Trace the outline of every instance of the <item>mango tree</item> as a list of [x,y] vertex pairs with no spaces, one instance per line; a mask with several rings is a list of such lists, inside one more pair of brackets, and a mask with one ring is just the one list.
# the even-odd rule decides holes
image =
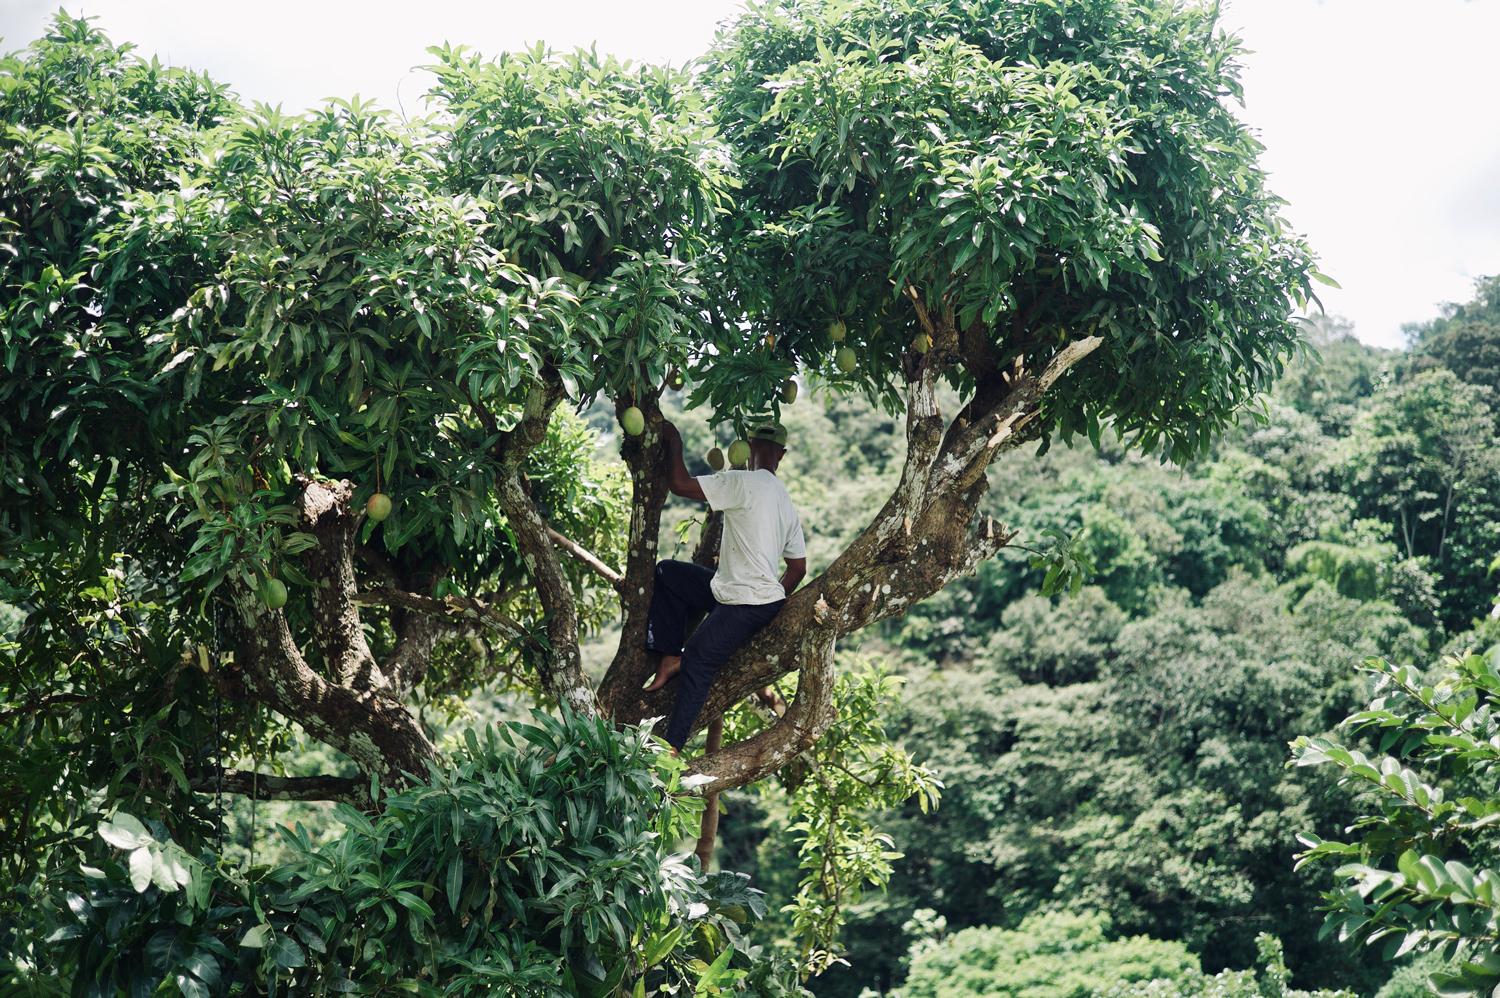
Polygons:
[[[734,726],[743,736],[692,761],[708,794],[771,775],[814,744],[834,720],[834,647],[843,636],[912,607],[1016,538],[979,508],[989,465],[1019,446],[1109,430],[1180,461],[1201,450],[1275,375],[1298,339],[1291,315],[1319,276],[1264,185],[1255,139],[1234,115],[1237,47],[1199,7],[1092,0],[956,3],[802,1],[751,5],[719,38],[697,73],[538,50],[485,59],[459,47],[434,48],[438,115],[403,122],[352,101],[299,116],[239,104],[209,80],[138,61],[83,22],[60,19],[51,35],[3,66],[4,197],[1,557],[6,599],[27,609],[6,716],[96,737],[115,723],[151,727],[130,753],[105,739],[94,771],[48,757],[54,776],[15,791],[32,809],[63,798],[57,782],[124,781],[159,799],[196,789],[371,805],[371,785],[399,786],[438,753],[415,708],[508,672],[547,701],[625,725],[667,713],[674,691],[639,692],[652,668],[641,642],[666,488],[661,393],[686,371],[691,404],[736,427],[780,411],[792,375],[905,412],[907,452],[899,486],[864,532],[720,672],[700,726],[795,671],[797,690],[785,712]],[[216,767],[202,714],[166,709],[186,687],[221,696],[247,739],[266,709],[349,756],[361,774],[266,778]],[[624,476],[592,461],[589,436],[571,415],[604,397],[644,430],[621,435]],[[621,647],[597,688],[581,668],[580,633],[618,612]],[[1051,583],[1077,576],[1063,547]],[[119,693],[121,667],[152,679]]]
[[[1013,541],[1014,533],[978,513],[989,464],[1020,445],[1083,432],[1096,441],[1105,427],[1180,461],[1207,447],[1216,432],[1280,371],[1280,358],[1297,340],[1289,316],[1319,278],[1304,245],[1288,235],[1255,161],[1259,146],[1223,100],[1238,96],[1234,41],[1214,32],[1213,12],[1164,4],[867,2],[754,4],[719,38],[703,69],[711,106],[743,185],[722,223],[722,253],[703,262],[708,338],[694,357],[694,400],[719,416],[780,408],[775,388],[796,369],[867,395],[906,417],[907,454],[900,485],[865,531],[728,664],[711,691],[705,717],[727,709],[767,682],[798,670],[797,697],[784,717],[747,740],[700,759],[710,790],[742,784],[776,771],[827,727],[833,644],[842,636],[904,611]],[[625,570],[624,639],[599,695],[603,708],[627,721],[663,713],[671,693],[643,698],[636,691],[648,670],[641,639],[662,483],[659,443],[649,429],[642,446],[624,449],[635,486],[629,561]],[[956,412],[941,413],[937,398],[944,383],[964,400]],[[1074,570],[1059,559],[1054,584]]]

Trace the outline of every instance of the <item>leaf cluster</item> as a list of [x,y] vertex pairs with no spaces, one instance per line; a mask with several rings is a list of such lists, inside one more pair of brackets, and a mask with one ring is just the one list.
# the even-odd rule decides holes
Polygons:
[[[841,384],[893,402],[918,334],[942,323],[959,335],[946,373],[965,395],[1017,360],[1038,370],[1064,344],[1096,332],[1106,337],[1104,347],[1057,386],[1045,409],[1049,425],[1098,440],[1102,420],[1149,450],[1160,442],[1177,461],[1203,449],[1252,396],[1268,387],[1297,338],[1290,309],[1307,300],[1317,274],[1305,245],[1288,235],[1255,160],[1261,147],[1226,105],[1238,95],[1235,41],[1215,29],[1213,9],[1165,3],[1058,2],[927,4],[905,0],[753,4],[717,41],[703,70],[726,141],[736,150],[744,188],[731,223],[737,248],[721,280],[745,305],[752,331],[720,344],[727,355],[769,332],[773,351]],[[835,371],[826,326],[843,323],[861,364],[850,376]],[[727,381],[694,395],[721,408],[733,404]]]
[[281,830],[290,859],[276,869],[254,868],[246,878],[203,857],[190,858],[156,822],[148,827],[124,812],[99,827],[106,850],[99,864],[37,888],[37,899],[55,926],[41,945],[22,935],[21,972],[70,976],[78,993],[148,993],[169,979],[189,998],[256,993],[320,994],[392,988],[424,995],[508,994],[590,996],[706,993],[712,987],[750,996],[795,994],[797,989],[744,943],[741,924],[766,912],[761,896],[739,874],[702,874],[667,854],[667,847],[701,805],[658,768],[658,750],[643,731],[617,732],[604,722],[536,714],[534,724],[514,723],[469,737],[456,763],[386,801],[374,819],[341,805],[342,834],[319,846],[302,826]]
[[1325,934],[1337,931],[1340,939],[1383,944],[1387,960],[1415,951],[1435,951],[1462,958],[1457,974],[1434,974],[1433,985],[1444,995],[1483,994],[1500,984],[1500,937],[1497,933],[1497,882],[1492,826],[1500,819],[1500,803],[1488,789],[1500,753],[1494,709],[1500,693],[1500,675],[1489,657],[1472,655],[1446,658],[1434,683],[1412,666],[1396,667],[1375,658],[1361,667],[1374,677],[1375,700],[1344,722],[1349,738],[1369,739],[1377,754],[1372,756],[1331,739],[1303,737],[1293,743],[1293,759],[1298,766],[1333,765],[1343,781],[1362,789],[1367,808],[1344,842],[1303,835],[1302,863],[1328,858],[1345,859],[1337,871],[1343,885],[1325,894]]

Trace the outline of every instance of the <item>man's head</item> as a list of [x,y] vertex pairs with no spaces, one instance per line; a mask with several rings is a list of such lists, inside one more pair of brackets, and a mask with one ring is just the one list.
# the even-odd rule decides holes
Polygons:
[[769,422],[758,425],[749,432],[748,440],[751,450],[749,465],[750,470],[768,470],[774,473],[786,452],[787,432],[782,424]]

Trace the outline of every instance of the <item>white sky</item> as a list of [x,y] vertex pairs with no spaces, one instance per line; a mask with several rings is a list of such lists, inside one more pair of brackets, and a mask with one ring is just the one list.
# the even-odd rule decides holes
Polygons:
[[[1361,339],[1388,347],[1401,343],[1400,324],[1432,318],[1440,301],[1467,301],[1476,276],[1500,273],[1500,128],[1495,128],[1500,62],[1492,47],[1500,34],[1500,0],[1225,0],[1224,25],[1242,36],[1253,53],[1245,59],[1246,120],[1261,132],[1272,189],[1290,203],[1285,215],[1309,240],[1343,290],[1323,289],[1324,306],[1353,319]],[[491,54],[543,39],[555,48],[594,44],[621,57],[682,63],[706,49],[719,22],[735,13],[738,0],[558,0],[524,3],[507,0],[407,0],[265,0],[230,3],[219,0],[63,0],[70,12],[97,15],[105,31],[173,64],[205,69],[244,97],[300,110],[327,97],[361,95],[414,113],[427,82],[410,68],[430,60],[424,47],[450,40]],[[0,0],[0,50],[18,49],[40,34],[59,0]]]

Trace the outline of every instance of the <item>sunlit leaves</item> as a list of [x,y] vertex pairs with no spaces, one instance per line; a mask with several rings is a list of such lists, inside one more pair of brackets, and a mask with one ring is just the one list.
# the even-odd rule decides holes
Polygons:
[[[1324,895],[1328,912],[1324,934],[1337,929],[1339,939],[1384,944],[1386,958],[1432,949],[1463,957],[1458,975],[1436,975],[1432,983],[1445,995],[1485,994],[1499,984],[1500,873],[1472,861],[1494,857],[1494,827],[1500,819],[1500,800],[1493,798],[1493,773],[1500,758],[1493,709],[1500,692],[1500,676],[1490,658],[1473,655],[1445,660],[1440,679],[1433,684],[1419,670],[1370,659],[1362,668],[1376,676],[1374,701],[1344,722],[1351,735],[1377,739],[1382,752],[1394,748],[1400,757],[1373,758],[1330,739],[1301,738],[1292,744],[1297,765],[1333,764],[1347,781],[1368,790],[1365,800],[1376,805],[1355,823],[1351,842],[1337,842],[1304,834],[1300,864],[1327,857],[1348,859],[1337,871],[1345,886]],[[1489,796],[1450,795],[1445,786],[1477,789]]]
[[[1295,338],[1289,312],[1310,295],[1311,257],[1275,215],[1280,203],[1264,190],[1256,141],[1219,98],[1239,94],[1233,61],[1238,44],[1215,31],[1212,11],[1169,4],[1006,2],[936,5],[896,0],[806,3],[751,5],[711,53],[706,72],[726,139],[734,145],[745,184],[723,279],[741,306],[742,326],[715,327],[721,353],[735,352],[767,330],[776,333],[779,354],[846,385],[889,396],[904,374],[902,355],[922,322],[908,289],[928,311],[966,333],[960,362],[948,372],[962,391],[1017,357],[1038,366],[1065,343],[1097,331],[1106,345],[1054,388],[1045,415],[1066,433],[1085,432],[1104,419],[1147,449],[1163,442],[1179,461],[1201,449],[1243,403],[1267,387]],[[834,318],[846,322],[862,363],[849,375],[834,370],[824,329]]]

